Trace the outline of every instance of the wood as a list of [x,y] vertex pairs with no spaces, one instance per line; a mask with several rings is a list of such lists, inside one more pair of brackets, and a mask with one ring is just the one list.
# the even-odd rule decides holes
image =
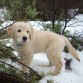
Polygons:
[[30,83],[30,82],[23,80],[18,77],[13,76],[10,74],[0,72],[0,83]]

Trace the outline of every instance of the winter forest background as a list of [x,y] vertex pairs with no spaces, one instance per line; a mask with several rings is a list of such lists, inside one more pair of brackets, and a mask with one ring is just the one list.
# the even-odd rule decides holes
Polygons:
[[[47,83],[82,83],[83,81],[83,7],[79,8],[83,4],[79,3],[78,3],[80,6],[76,7],[72,5],[71,5],[67,7],[68,3],[69,2],[65,2],[66,4],[67,5],[63,6],[64,1],[62,0],[37,0],[0,0],[0,83],[13,83],[12,81],[13,79],[11,78],[13,75],[15,81],[17,76],[19,78],[19,82],[18,83],[26,83]],[[45,53],[41,54],[37,54],[33,59],[31,66],[32,69],[38,72],[40,72],[42,73],[41,77],[42,77],[41,81],[35,74],[36,73],[30,73],[29,76],[24,74],[23,72],[19,73],[17,69],[12,70],[14,66],[15,67],[18,68],[18,65],[10,60],[12,56],[13,57],[18,57],[17,53],[11,47],[10,43],[10,39],[7,34],[6,30],[8,29],[6,28],[17,21],[26,21],[26,22],[31,24],[35,29],[47,30],[52,31],[65,36],[68,37],[68,38],[74,47],[77,51],[81,60],[81,62],[80,63],[73,59],[72,60],[70,64],[72,71],[68,70],[66,72],[65,65],[65,60],[63,60],[64,65],[62,69],[62,73],[56,76],[52,76],[49,74],[51,69],[52,71],[53,69],[53,67],[47,68],[43,68],[37,65],[41,64],[48,64],[49,62],[46,56],[44,58]],[[71,55],[69,55],[67,50],[65,47],[65,49],[61,56],[62,56],[62,58],[66,57],[69,61],[71,59]],[[9,82],[6,81],[9,79],[1,80],[4,79],[4,76],[10,76]],[[7,64],[1,62],[5,62],[11,65],[8,66]],[[13,67],[9,66],[12,65]],[[70,2],[72,1],[70,0],[69,0]],[[26,81],[27,79],[28,81],[28,82]],[[35,67],[36,64],[37,66]],[[78,0],[80,1],[82,0]],[[72,3],[74,3],[73,1]],[[47,71],[47,75],[46,73]],[[2,75],[2,79],[1,77]],[[59,2],[56,2],[57,1]],[[23,79],[20,79],[21,78]]]

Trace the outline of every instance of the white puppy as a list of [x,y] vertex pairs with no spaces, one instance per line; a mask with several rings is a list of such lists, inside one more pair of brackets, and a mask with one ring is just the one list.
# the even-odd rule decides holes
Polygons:
[[[13,46],[20,56],[21,57],[21,61],[27,65],[30,65],[33,55],[33,54],[41,52],[46,52],[48,58],[50,63],[49,66],[54,65],[56,66],[56,68],[54,72],[52,73],[54,74],[58,74],[60,71],[62,66],[61,55],[62,51],[63,51],[65,46],[67,46],[70,53],[74,57],[79,61],[80,61],[80,60],[75,49],[72,46],[67,38],[65,37],[52,32],[46,31],[44,31],[34,30],[31,25],[29,25],[23,22],[17,22],[15,23],[9,27],[8,28],[8,35],[12,38],[13,42]],[[24,71],[26,71],[26,67],[23,66],[22,69]]]

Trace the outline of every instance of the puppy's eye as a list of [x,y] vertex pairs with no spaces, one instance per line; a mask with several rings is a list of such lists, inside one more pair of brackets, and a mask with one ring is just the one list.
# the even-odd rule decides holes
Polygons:
[[28,29],[27,32],[28,33],[29,33]]
[[20,28],[18,31],[19,32],[21,32]]

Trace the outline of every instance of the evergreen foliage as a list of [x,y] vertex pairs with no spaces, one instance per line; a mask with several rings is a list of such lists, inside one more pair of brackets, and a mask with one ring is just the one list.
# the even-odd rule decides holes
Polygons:
[[23,21],[30,20],[35,20],[38,18],[36,17],[38,13],[36,10],[36,9],[35,5],[36,7],[35,3],[36,4],[35,0],[29,1],[31,0],[24,0],[26,1],[22,0],[0,0],[1,3],[0,6],[5,7],[6,7],[7,13],[5,15],[5,19],[16,20],[21,20],[19,21],[23,20],[21,21],[25,20]]
[[[55,26],[53,30],[52,25],[51,23],[42,23],[42,27],[43,26],[45,30],[49,30],[59,34],[61,34],[63,29],[63,24],[62,23],[58,21],[58,22],[55,23]],[[66,30],[64,33],[64,35],[66,35],[70,34],[70,31]]]
[[[34,73],[30,71],[29,73],[25,73],[20,70],[17,68],[16,68],[13,66],[7,63],[0,61],[0,76],[1,76],[2,73],[4,76],[9,76],[11,77],[9,78],[13,80],[13,82],[11,82],[11,80],[6,83],[10,83],[8,82],[12,83],[16,80],[14,80],[14,79],[18,80],[19,79],[19,81],[18,83],[36,83],[42,78],[37,77],[35,73],[34,75]],[[1,79],[2,78],[3,79],[4,77],[3,76],[1,77],[0,78]],[[5,80],[3,80],[3,82],[4,83]],[[8,79],[7,77],[6,80]],[[19,78],[17,79],[15,78]],[[21,81],[22,82],[20,82],[20,81]]]

